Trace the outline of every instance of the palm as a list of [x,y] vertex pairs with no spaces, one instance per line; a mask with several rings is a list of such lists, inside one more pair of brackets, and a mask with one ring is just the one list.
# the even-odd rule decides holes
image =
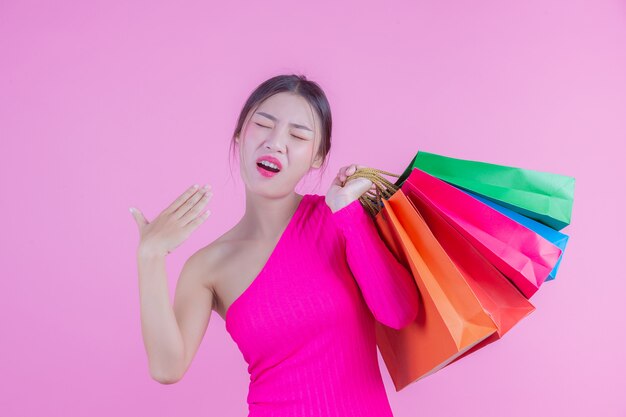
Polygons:
[[327,203],[332,204],[336,207],[342,207],[357,199],[369,190],[375,188],[371,180],[362,177],[349,179],[348,176],[353,174],[357,169],[365,168],[361,165],[352,165],[340,169],[339,173],[334,180],[326,194],[326,199]]
[[373,184],[371,180],[364,178],[355,178],[347,181],[344,186],[333,183],[330,187],[327,196],[334,199],[346,199],[352,201],[358,198],[372,187]]

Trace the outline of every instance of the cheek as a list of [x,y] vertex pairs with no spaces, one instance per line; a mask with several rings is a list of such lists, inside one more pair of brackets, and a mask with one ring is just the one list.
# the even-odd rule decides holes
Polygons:
[[263,129],[262,127],[257,125],[253,122],[251,122],[248,129],[251,133],[256,135],[259,132]]
[[299,162],[303,162],[308,163],[312,156],[314,149],[312,141],[304,141],[298,139],[296,143],[291,143],[291,153],[293,158],[298,160]]
[[239,147],[239,151],[240,161],[250,163],[251,160],[254,165],[254,160],[255,152],[258,146],[257,144],[258,140],[255,139],[255,135],[248,131],[246,135],[240,140]]
[[254,123],[255,122],[250,121],[246,126],[242,133],[242,138],[243,136],[246,140],[251,141],[261,136],[260,133],[261,129],[262,128]]
[[248,152],[254,152],[254,150],[262,140],[262,135],[255,131],[255,129],[248,129],[243,137],[243,140],[241,144],[244,150]]

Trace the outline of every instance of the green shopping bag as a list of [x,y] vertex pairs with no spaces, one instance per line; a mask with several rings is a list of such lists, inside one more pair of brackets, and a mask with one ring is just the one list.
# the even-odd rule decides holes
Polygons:
[[518,213],[538,221],[559,231],[570,223],[573,200],[575,178],[568,176],[482,162],[452,158],[419,150],[404,172],[398,179],[395,185],[400,186],[410,174],[413,168],[417,168],[454,186],[472,192]]

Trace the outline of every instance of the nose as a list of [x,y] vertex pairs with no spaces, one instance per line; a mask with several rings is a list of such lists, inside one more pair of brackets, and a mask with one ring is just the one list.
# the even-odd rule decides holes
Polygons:
[[283,152],[285,147],[285,143],[286,139],[284,137],[278,130],[275,130],[270,133],[266,139],[265,143],[265,147],[268,149],[275,150]]

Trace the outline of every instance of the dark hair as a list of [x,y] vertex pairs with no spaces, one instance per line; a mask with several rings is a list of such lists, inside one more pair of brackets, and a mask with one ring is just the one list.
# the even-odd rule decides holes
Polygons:
[[[332,120],[330,106],[325,94],[318,84],[313,81],[307,80],[306,75],[286,74],[284,75],[278,75],[268,79],[259,85],[250,95],[241,110],[238,119],[231,141],[231,156],[235,154],[236,138],[241,134],[246,117],[251,110],[255,109],[267,99],[277,93],[286,92],[292,93],[300,96],[304,98],[318,115],[321,121],[321,125],[319,129],[321,135],[317,153],[313,159],[321,157],[323,161],[322,167],[326,168],[327,156],[330,150],[331,144]],[[314,125],[314,131],[318,131]]]

